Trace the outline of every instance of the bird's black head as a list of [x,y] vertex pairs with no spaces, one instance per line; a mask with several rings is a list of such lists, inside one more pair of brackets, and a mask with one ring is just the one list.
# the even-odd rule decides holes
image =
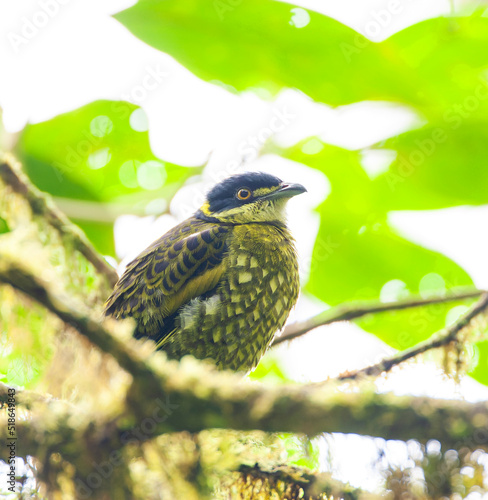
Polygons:
[[260,172],[247,172],[230,177],[222,181],[211,189],[208,194],[205,203],[197,213],[199,217],[207,219],[216,219],[223,222],[239,223],[284,221],[284,215],[283,210],[287,200],[291,197],[307,191],[302,185],[285,183],[275,176]]

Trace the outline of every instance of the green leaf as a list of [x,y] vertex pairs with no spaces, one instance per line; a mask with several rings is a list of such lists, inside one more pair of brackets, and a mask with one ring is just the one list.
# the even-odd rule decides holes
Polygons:
[[[416,102],[417,91],[390,69],[395,55],[385,58],[380,48],[352,29],[329,17],[287,3],[268,0],[247,0],[243,2],[196,0],[182,2],[175,0],[140,0],[137,4],[114,16],[137,37],[154,47],[171,55],[200,78],[209,81],[220,81],[240,91],[256,87],[264,87],[274,93],[283,87],[296,87],[316,100],[336,105],[367,99],[398,99]],[[297,24],[296,19],[301,16],[303,23]]]
[[470,376],[479,382],[485,385],[488,385],[488,340],[483,342],[479,342],[475,344],[476,362],[476,366],[469,372]]
[[486,80],[482,73],[488,66],[488,18],[475,15],[452,17],[445,16],[427,20],[404,29],[380,44],[380,49],[392,63],[392,70],[409,82],[409,85],[416,88],[417,101],[422,102],[422,113],[429,118],[443,119],[445,113],[453,110],[452,105],[462,105],[473,97],[477,98],[478,89],[486,88]]
[[[384,148],[397,150],[397,157],[386,172],[375,179],[374,184],[377,199],[390,210],[435,209],[467,204],[476,205],[488,203],[488,170],[486,166],[488,155],[488,121],[475,121],[472,116],[467,120],[463,120],[460,114],[453,111],[449,116],[453,120],[435,125],[428,125],[420,129],[402,134],[385,142]],[[488,107],[483,106],[483,112],[487,111]]]
[[117,101],[97,101],[76,110],[56,117],[48,121],[26,127],[18,144],[16,153],[23,162],[27,174],[38,187],[56,197],[62,209],[85,230],[99,251],[106,254],[114,255],[114,249],[112,225],[117,216],[124,213],[151,214],[163,211],[175,193],[189,177],[200,172],[202,168],[188,168],[162,161],[152,153],[147,131],[137,131],[131,125],[131,117],[142,112],[140,108],[127,102]]
[[256,368],[249,374],[249,378],[252,380],[266,381],[275,384],[281,384],[291,382],[291,380],[281,368],[279,359],[274,356],[269,352],[260,362]]
[[164,162],[157,158],[151,150],[147,131],[141,132],[135,130],[131,127],[130,118],[134,112],[139,112],[140,108],[130,103],[121,101],[97,101],[76,110],[56,117],[48,121],[26,127],[19,142],[18,153],[24,161],[25,167],[30,177],[40,189],[58,197],[108,202],[124,199],[128,196],[143,193],[146,200],[160,197],[172,183],[185,181],[195,170]]
[[318,470],[320,463],[320,449],[317,439],[312,439],[306,436],[299,436],[292,434],[284,433],[279,435],[287,454],[287,462],[300,467],[305,467],[313,471]]
[[0,234],[2,234],[10,232],[10,229],[7,222],[4,218],[0,217]]
[[113,225],[112,223],[97,221],[92,221],[73,219],[73,220],[83,231],[100,253],[104,255],[115,255],[115,245],[113,235]]
[[273,93],[284,87],[297,88],[314,99],[334,105],[347,104],[363,100],[387,100],[405,103],[422,109],[426,116],[440,116],[454,102],[461,102],[474,91],[483,69],[488,67],[488,19],[475,16],[430,19],[407,28],[381,43],[373,43],[352,29],[329,17],[291,4],[269,0],[249,0],[245,2],[196,0],[181,2],[174,0],[140,0],[137,4],[114,16],[135,35],[152,46],[171,55],[202,79],[229,85],[240,91],[263,86]]

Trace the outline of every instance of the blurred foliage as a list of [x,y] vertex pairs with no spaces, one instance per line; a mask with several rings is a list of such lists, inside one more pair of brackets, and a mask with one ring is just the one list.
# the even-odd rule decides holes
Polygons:
[[[458,115],[459,122],[435,122],[419,129],[405,133],[384,142],[380,148],[397,151],[397,157],[385,172],[373,180],[373,188],[379,204],[390,210],[429,210],[461,205],[478,205],[488,203],[488,171],[485,166],[488,155],[488,107],[484,104],[483,110],[484,118],[470,118],[465,121]],[[485,92],[488,99],[488,83]]]
[[[341,149],[313,136],[285,150],[269,143],[266,150],[324,173],[332,191],[316,210],[320,220],[306,291],[331,305],[358,300],[395,300],[419,293],[424,297],[456,287],[474,284],[468,273],[448,257],[411,242],[393,229],[388,216],[393,210],[427,210],[488,203],[488,81],[488,19],[482,9],[469,16],[442,17],[415,24],[377,44],[336,20],[291,4],[269,0],[188,0],[142,0],[114,17],[144,42],[172,56],[198,77],[237,93],[250,90],[272,98],[285,88],[296,88],[317,102],[338,106],[367,101],[385,101],[406,107],[418,115],[418,127],[359,151]],[[114,256],[113,223],[120,214],[157,215],[166,211],[173,196],[191,176],[201,174],[202,167],[185,168],[156,157],[150,147],[147,118],[141,108],[128,102],[103,100],[23,129],[14,150],[34,184],[54,196],[59,207],[84,230],[101,254]],[[7,287],[0,287],[0,379],[70,399],[83,398],[97,385],[99,393],[90,396],[100,404],[107,393],[121,394],[127,380],[108,361],[42,309]],[[86,260],[28,208],[22,199],[0,184],[0,244],[33,266],[45,279],[58,284],[60,291],[98,309],[109,292],[107,284]],[[180,473],[182,490],[196,497],[200,491],[210,491],[221,478],[212,477],[212,485],[205,482],[232,446],[233,460],[240,455],[243,437],[229,442],[228,435],[201,434],[197,443],[192,437],[163,436],[132,452],[131,470],[139,498],[148,498],[148,493],[168,488],[172,474]],[[395,498],[464,498],[472,492],[482,492],[485,454],[449,450],[443,453],[431,447],[412,457],[409,468],[389,470],[385,486]],[[396,349],[408,349],[456,319],[459,302],[362,318],[357,324]],[[287,435],[260,442],[249,435],[257,453],[275,453],[280,445],[288,463],[316,469],[319,452],[310,440]],[[485,329],[467,340],[467,369],[476,380],[488,386],[488,344]],[[250,378],[280,384],[289,380],[273,356],[267,356]],[[372,153],[388,158],[375,175],[367,171],[364,158]],[[200,451],[206,448],[207,465],[201,462]],[[0,144],[5,148],[4,133],[0,128]]]
[[318,470],[321,464],[319,460],[320,456],[320,452],[317,440],[312,439],[306,436],[299,436],[291,434],[282,434],[280,436],[287,454],[287,458],[286,463],[306,468],[314,471]]
[[[73,336],[72,331],[38,304],[26,299],[23,295],[7,286],[0,286],[0,381],[28,388],[43,388],[54,395],[70,397],[78,389],[76,377],[68,378],[67,373],[74,375],[75,366],[81,366],[83,356],[86,363],[87,346],[79,345],[80,340]],[[64,236],[48,222],[42,207],[36,214],[24,195],[13,189],[0,178],[0,219],[8,229],[0,233],[0,247],[3,255],[11,255],[31,266],[35,274],[50,282],[55,283],[57,291],[62,295],[77,298],[87,307],[98,309],[110,290],[109,283],[78,250],[73,240]],[[78,351],[77,355],[70,358],[63,346],[68,341]],[[52,364],[60,359],[64,359],[62,363]],[[42,203],[37,199],[38,209]]]
[[190,176],[199,172],[199,168],[186,168],[160,160],[151,152],[147,129],[147,119],[142,109],[126,101],[97,101],[71,112],[56,117],[48,121],[26,127],[19,140],[16,151],[32,181],[41,189],[58,198],[61,206],[85,231],[101,253],[115,255],[113,240],[113,224],[117,216],[126,213],[146,215],[162,213],[167,207],[168,201]]
[[485,470],[488,465],[488,455],[482,450],[470,450],[466,448],[459,450],[441,450],[438,442],[428,442],[427,447],[411,441],[408,448],[410,452],[406,467],[401,468],[390,465],[385,474],[385,483],[386,489],[395,499],[405,498],[422,500],[444,498],[461,498],[481,496],[486,493],[488,486]]
[[10,231],[10,229],[6,220],[2,218],[0,218],[0,234],[6,233]]
[[[145,0],[114,16],[145,42],[171,55],[202,79],[220,81],[240,91],[263,87],[276,94],[283,87],[297,87],[316,100],[338,105],[373,98],[392,98],[406,85],[397,86],[391,79],[393,74],[374,45],[350,28],[331,18],[281,2],[253,0],[242,2],[193,0],[188,2]],[[345,51],[357,44],[363,45],[360,56],[346,62]],[[292,19],[305,13],[305,22],[310,18],[305,28],[297,28]],[[380,74],[373,75],[369,69],[373,66]],[[198,26],[198,30],[188,30],[192,26]],[[356,84],[360,77],[362,85]]]
[[[388,212],[392,209],[385,201],[390,191],[386,184],[378,184],[367,175],[360,163],[360,152],[347,150],[321,143],[317,138],[313,142],[320,145],[320,151],[312,155],[303,152],[309,140],[287,150],[280,150],[273,146],[267,149],[290,159],[307,165],[324,173],[331,183],[331,193],[317,209],[321,222],[314,249],[310,277],[305,289],[328,304],[337,305],[345,302],[378,299],[385,301],[400,300],[412,294],[419,294],[424,297],[456,287],[473,285],[471,278],[460,266],[446,256],[415,244],[400,236],[388,223]],[[413,310],[391,312],[380,315],[371,315],[357,321],[359,325],[393,347],[403,350],[419,343],[458,318],[446,315],[460,304],[455,302],[448,304],[437,304]],[[473,374],[478,381],[486,380],[486,366]]]
[[437,115],[440,108],[464,98],[480,83],[480,69],[488,67],[488,20],[477,13],[470,17],[440,18],[425,21],[407,28],[381,43],[373,43],[352,29],[329,17],[288,3],[266,0],[209,2],[205,0],[179,1],[140,0],[137,4],[114,16],[137,36],[151,45],[173,56],[202,79],[220,81],[241,91],[265,85],[276,91],[283,87],[296,87],[315,100],[334,105],[341,105],[366,100],[389,100],[413,105],[430,115]]
[[248,375],[251,380],[258,380],[262,382],[267,382],[275,384],[280,384],[287,383],[292,381],[286,374],[282,367],[280,365],[279,359],[271,353],[263,358],[256,368]]

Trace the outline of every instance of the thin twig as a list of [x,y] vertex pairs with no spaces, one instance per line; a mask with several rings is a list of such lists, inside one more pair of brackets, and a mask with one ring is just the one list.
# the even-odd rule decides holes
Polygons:
[[41,216],[58,231],[63,238],[68,239],[73,242],[76,249],[93,265],[96,270],[104,276],[113,287],[118,279],[117,273],[93,247],[82,231],[67,218],[54,204],[51,198],[45,195],[32,184],[21,170],[14,159],[6,156],[0,159],[0,178],[16,192],[26,199],[34,213]]
[[484,312],[488,307],[488,293],[484,293],[478,301],[461,317],[454,323],[447,328],[440,331],[435,334],[429,339],[409,349],[387,358],[383,359],[381,362],[359,370],[347,372],[337,377],[340,381],[356,379],[369,376],[376,376],[389,371],[395,366],[405,361],[430,350],[449,345],[452,342],[456,341],[459,333],[470,324],[472,320]]
[[341,321],[348,321],[372,314],[412,308],[467,299],[477,297],[483,293],[483,290],[471,289],[464,288],[459,290],[452,290],[447,294],[435,297],[431,297],[424,299],[418,297],[414,297],[401,301],[385,303],[374,302],[356,303],[341,305],[318,314],[304,321],[296,322],[285,327],[282,335],[274,340],[272,347],[301,336],[318,327]]

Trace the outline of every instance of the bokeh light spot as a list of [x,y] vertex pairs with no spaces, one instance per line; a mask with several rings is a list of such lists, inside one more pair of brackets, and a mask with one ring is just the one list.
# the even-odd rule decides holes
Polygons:
[[158,198],[148,202],[145,209],[145,213],[148,215],[159,215],[164,212],[165,212],[168,207],[168,205],[167,201],[163,198]]
[[397,301],[402,299],[409,295],[406,283],[399,279],[395,279],[389,281],[384,284],[380,292],[380,301],[385,303]]
[[143,132],[147,131],[149,127],[148,120],[147,116],[145,112],[142,108],[138,108],[131,113],[129,120],[131,128],[135,131],[139,132]]
[[324,147],[323,143],[319,140],[315,138],[309,140],[302,145],[301,149],[304,154],[313,155],[317,154],[321,151],[322,151]]
[[137,179],[140,186],[145,189],[150,190],[154,190],[158,189],[163,186],[166,179],[166,171],[163,163],[155,160],[151,160],[143,163],[138,167],[137,172]]
[[125,187],[130,188],[135,188],[139,187],[137,176],[137,169],[141,162],[136,160],[127,160],[120,166],[119,171],[119,180]]
[[109,134],[113,129],[113,122],[108,116],[104,115],[99,115],[93,119],[90,123],[90,131],[93,136],[101,138]]
[[94,152],[88,156],[87,163],[89,167],[94,170],[97,170],[104,167],[110,162],[111,156],[110,150],[107,146],[107,148],[103,148]]
[[448,326],[455,322],[458,319],[470,309],[468,307],[463,305],[459,305],[452,308],[447,312],[445,322],[446,326]]
[[383,173],[388,171],[389,167],[396,158],[397,154],[395,151],[389,150],[367,149],[360,152],[360,157],[361,165],[371,180],[373,180]]
[[445,291],[446,287],[444,279],[439,274],[435,273],[428,273],[420,279],[419,288],[419,292],[422,298],[427,298],[441,293]]
[[291,9],[292,16],[289,24],[297,28],[302,28],[308,25],[310,21],[310,15],[305,9],[296,7],[296,8]]

